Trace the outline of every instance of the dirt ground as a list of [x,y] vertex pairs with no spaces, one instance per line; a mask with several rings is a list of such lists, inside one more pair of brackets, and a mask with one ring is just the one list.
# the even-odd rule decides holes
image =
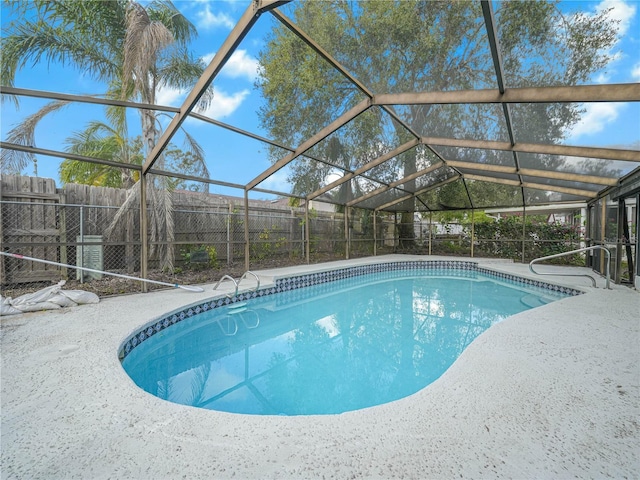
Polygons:
[[[236,279],[240,278],[246,270],[243,261],[229,264],[223,263],[216,268],[203,267],[180,270],[178,274],[170,274],[156,270],[149,271],[148,279],[173,284],[186,285],[196,285],[217,282],[223,275],[229,275]],[[82,283],[74,278],[67,279],[63,289],[68,290],[82,290],[92,292],[103,298],[111,296],[138,293],[142,292],[142,282],[108,275],[104,275],[102,279],[86,281]],[[35,292],[41,289],[57,283],[58,282],[37,282],[39,283],[20,284],[3,287],[1,293],[4,298],[16,298],[22,295]],[[301,260],[285,256],[266,259],[250,263],[252,271],[285,267],[299,264]],[[173,288],[168,286],[150,283],[146,283],[148,291],[153,291]],[[344,257],[325,257],[313,259],[313,263],[337,260]],[[138,276],[140,273],[112,272],[130,276]]]

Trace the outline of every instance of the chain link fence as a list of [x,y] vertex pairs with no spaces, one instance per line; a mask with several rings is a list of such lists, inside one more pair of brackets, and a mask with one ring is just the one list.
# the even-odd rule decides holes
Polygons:
[[[119,279],[99,272],[107,272],[137,277],[141,275],[140,211],[136,207],[123,211],[122,207],[53,203],[4,201],[0,202],[2,222],[2,251],[47,262],[2,256],[2,295],[8,298],[30,292],[64,279],[67,283],[66,288],[84,288],[102,295],[127,293],[140,290],[138,282]],[[246,217],[244,211],[228,205],[222,205],[217,208],[196,210],[176,208],[173,213],[173,241],[169,242],[164,238],[156,240],[153,231],[149,231],[148,279],[180,284],[214,282],[224,274],[242,275],[245,263],[245,220],[249,220],[249,261],[252,269],[271,268],[306,263],[305,236],[305,218],[303,210],[253,211]],[[319,215],[310,220],[310,256],[312,263],[345,258],[344,220],[342,215]],[[169,250],[174,254],[172,271],[163,270],[164,257]]]
[[[403,253],[507,258],[520,261],[578,248],[584,244],[583,231],[571,225],[536,224],[517,217],[483,223],[437,222],[417,217],[408,219],[406,215],[351,208],[346,213],[310,210],[307,217],[304,209],[271,202],[251,201],[246,216],[242,199],[189,192],[174,192],[169,217],[159,217],[151,204],[147,211],[148,226],[146,278],[176,284],[214,283],[226,274],[237,278],[244,273],[246,253],[252,270],[298,265],[307,262],[307,226],[308,232],[309,263],[392,253]],[[2,251],[46,261],[44,263],[0,255],[1,288],[3,297],[15,297],[65,279],[67,288],[83,288],[103,296],[141,291],[142,283],[100,273],[105,272],[141,277],[141,259],[142,249],[139,207],[133,202],[127,202],[127,190],[68,185],[59,191],[49,184],[36,186],[32,177],[2,178],[3,188],[0,204]],[[571,264],[584,264],[584,256],[564,259]],[[83,271],[74,267],[86,268],[94,271]],[[149,284],[148,289],[162,288]],[[248,248],[244,238],[248,231]]]

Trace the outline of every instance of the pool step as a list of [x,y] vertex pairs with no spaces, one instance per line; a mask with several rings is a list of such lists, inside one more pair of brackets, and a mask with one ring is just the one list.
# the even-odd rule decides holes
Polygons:
[[527,295],[522,297],[521,297],[520,301],[526,306],[530,308],[533,308],[546,305],[554,300],[543,297],[535,295]]
[[243,308],[236,308],[229,311],[228,314],[231,315],[238,314],[247,311],[247,308],[245,307],[241,307]]

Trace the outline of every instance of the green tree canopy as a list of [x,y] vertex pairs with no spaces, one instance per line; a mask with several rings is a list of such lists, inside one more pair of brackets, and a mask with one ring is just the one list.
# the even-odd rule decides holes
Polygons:
[[[327,2],[299,2],[285,10],[292,20],[373,94],[496,88],[496,79],[480,3],[468,1],[444,2],[370,0],[365,2],[335,1]],[[563,14],[556,2],[535,2],[513,1],[500,3],[496,14],[498,31],[508,86],[572,85],[586,81],[610,60],[608,52],[616,37],[616,27],[605,11],[595,15]],[[325,164],[300,160],[291,165],[293,192],[303,196],[320,187],[331,169],[352,170],[404,143],[415,135],[486,140],[509,140],[500,105],[461,105],[413,105],[392,107],[392,111],[408,128],[402,125],[383,109],[374,106],[318,144],[307,154],[327,160]],[[278,141],[295,146],[316,133],[367,96],[285,26],[278,25],[271,31],[268,43],[259,56],[261,76],[258,85],[266,100],[260,112],[262,126]],[[513,122],[525,126],[528,140],[543,143],[557,143],[580,117],[579,104],[538,104],[534,108],[512,109]],[[366,191],[391,182],[420,171],[439,161],[431,151],[419,146],[371,171],[371,184],[359,184]],[[443,148],[439,153],[442,157],[500,164],[514,161],[499,152]],[[408,192],[414,192],[428,184],[442,182],[456,174],[452,169],[441,167],[423,178],[408,180],[400,186]],[[510,204],[513,187],[486,186],[486,192],[478,192],[482,185],[473,186],[477,198],[487,197],[487,206],[496,204],[495,194]],[[442,186],[438,192],[467,194],[468,186],[460,181]],[[341,160],[332,159],[332,147],[338,140],[341,147]],[[410,212],[414,207],[411,200],[400,207]],[[558,160],[546,157],[547,166]],[[468,207],[457,200],[457,208]]]

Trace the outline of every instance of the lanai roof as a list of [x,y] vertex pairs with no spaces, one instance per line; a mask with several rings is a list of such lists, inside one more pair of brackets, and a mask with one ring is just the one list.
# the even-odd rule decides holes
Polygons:
[[[437,91],[421,91],[416,80],[416,89],[408,91],[391,77],[385,82],[385,71],[379,71],[375,82],[362,65],[371,60],[366,51],[348,49],[345,43],[314,37],[313,19],[305,19],[305,28],[290,16],[300,3],[275,0],[255,0],[246,10],[180,107],[153,106],[74,94],[3,86],[2,93],[101,105],[122,105],[133,109],[154,108],[172,116],[157,144],[142,166],[131,166],[145,174],[168,174],[175,177],[239,188],[245,191],[287,195],[373,210],[394,211],[431,211],[455,209],[527,206],[557,202],[584,202],[595,198],[601,190],[614,186],[640,165],[640,145],[633,137],[624,145],[578,145],[562,140],[548,141],[528,125],[528,119],[564,104],[585,106],[602,102],[620,102],[640,113],[640,83],[567,85],[547,84],[522,85],[504,60],[500,40],[500,5],[487,1],[468,4],[477,14],[474,48],[483,49],[486,63],[467,89],[448,87]],[[218,121],[196,112],[196,104],[232,55],[265,17],[289,37],[301,58],[311,58],[319,73],[335,84],[328,85],[334,92],[340,83],[349,94],[331,103],[331,122],[301,125],[300,132],[315,132],[305,136],[297,135],[295,144],[286,145],[277,140]],[[215,178],[215,167],[209,180],[175,171],[163,172],[156,168],[156,161],[188,117],[206,123],[209,129],[222,129],[270,151],[273,163],[267,168],[232,179]],[[357,162],[339,162],[327,155],[329,143],[345,136],[366,135],[372,124],[381,135],[371,140],[369,152]],[[321,183],[310,182],[306,190],[277,191],[269,188],[269,178],[286,169],[297,168],[301,172],[309,164],[319,166],[329,173]],[[454,111],[461,120],[456,124],[445,124],[427,129],[415,120],[416,112],[426,109],[432,116]],[[43,148],[14,144],[4,141],[2,148],[100,163],[106,161]],[[470,126],[477,118],[483,118],[487,126],[482,137]],[[435,69],[435,65],[415,64],[415,78]],[[499,186],[503,195],[492,197],[486,185]],[[415,159],[414,168],[408,170],[404,159],[409,155]],[[440,194],[446,189],[458,191],[456,198]],[[348,6],[354,15],[358,14],[358,1]],[[528,58],[534,67],[539,58]]]

